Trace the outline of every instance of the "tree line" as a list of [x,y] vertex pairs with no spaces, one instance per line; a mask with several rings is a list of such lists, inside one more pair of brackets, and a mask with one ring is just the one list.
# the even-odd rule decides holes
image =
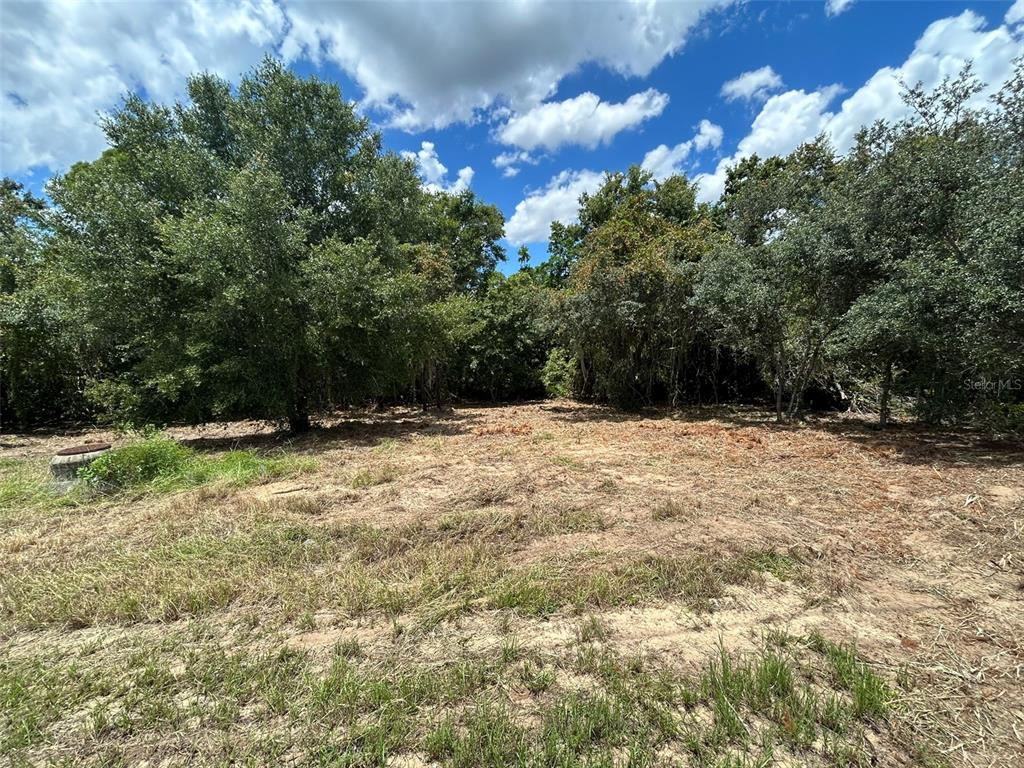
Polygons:
[[630,407],[662,403],[767,400],[781,421],[794,418],[809,404],[867,404],[885,424],[897,399],[930,421],[973,419],[1011,430],[1024,425],[1024,65],[983,105],[970,68],[932,90],[906,88],[910,118],[863,127],[850,151],[840,157],[823,135],[783,157],[748,157],[729,170],[722,198],[712,205],[697,202],[696,185],[681,175],[658,181],[638,167],[607,174],[600,189],[580,198],[577,224],[552,223],[547,261],[503,276],[503,214],[468,191],[455,194],[425,188],[413,162],[390,151],[334,84],[298,76],[269,58],[233,86],[209,73],[189,79],[187,102],[160,106],[132,96],[102,122],[109,146],[95,161],[80,163],[48,182],[46,202],[4,179],[0,206],[0,399],[4,430],[74,419],[108,418],[129,425],[249,417],[286,419],[293,430],[304,431],[317,411],[367,402],[441,403],[456,398],[504,400],[554,394]]

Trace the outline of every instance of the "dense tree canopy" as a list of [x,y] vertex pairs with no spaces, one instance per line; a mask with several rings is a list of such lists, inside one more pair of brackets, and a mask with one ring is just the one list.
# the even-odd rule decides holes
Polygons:
[[104,123],[109,149],[50,181],[44,202],[7,179],[0,190],[0,401],[3,428],[93,415],[140,423],[250,416],[286,419],[300,431],[318,410],[375,400],[438,403],[453,397],[507,399],[551,392],[626,406],[742,398],[771,400],[780,420],[796,416],[805,400],[873,404],[886,421],[896,398],[930,419],[981,417],[1003,428],[1024,423],[1024,70],[1021,66],[985,108],[975,103],[980,87],[968,70],[931,92],[907,89],[912,118],[864,127],[850,152],[839,157],[823,136],[782,157],[747,157],[731,169],[720,201],[698,205],[696,186],[680,175],[657,181],[638,167],[607,174],[599,190],[581,197],[576,222],[552,224],[548,260],[534,267],[521,249],[518,273],[501,274],[503,216],[469,191],[453,194],[427,190],[412,162],[382,149],[380,138],[333,84],[297,76],[270,58],[234,86],[205,73],[189,80],[187,103],[160,106],[131,95]]

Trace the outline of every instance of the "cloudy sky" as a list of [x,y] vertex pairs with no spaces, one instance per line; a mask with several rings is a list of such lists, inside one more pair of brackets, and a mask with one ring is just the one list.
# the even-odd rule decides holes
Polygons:
[[299,71],[335,80],[384,133],[386,147],[415,156],[425,181],[439,189],[470,189],[504,210],[509,244],[527,243],[535,257],[542,257],[550,221],[572,219],[579,194],[598,185],[602,172],[641,163],[659,178],[679,171],[699,180],[702,198],[712,200],[720,193],[727,165],[747,155],[785,153],[824,130],[843,151],[859,126],[875,119],[901,116],[900,80],[934,84],[972,59],[979,77],[995,86],[1007,79],[1013,58],[1024,54],[1024,1],[869,2],[865,0],[773,3],[720,0],[549,3],[529,2],[323,2],[300,0],[178,0],[174,2],[3,2],[0,6],[0,171],[39,191],[51,175],[102,151],[103,139],[95,120],[129,90],[166,102],[181,97],[186,74],[206,69],[234,80],[269,52]]

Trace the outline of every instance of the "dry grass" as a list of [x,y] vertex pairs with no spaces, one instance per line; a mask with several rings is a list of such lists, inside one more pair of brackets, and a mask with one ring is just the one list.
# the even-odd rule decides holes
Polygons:
[[235,484],[55,500],[38,485],[49,453],[91,435],[5,437],[0,463],[0,749],[14,764],[125,765],[169,759],[176,764],[450,765],[1013,765],[1024,748],[1024,648],[1024,451],[974,436],[904,427],[882,434],[855,421],[831,420],[779,428],[758,412],[695,411],[631,414],[556,402],[514,407],[351,414],[296,442],[257,422],[171,431],[212,461],[234,449],[296,457],[305,472],[277,480],[257,473]]

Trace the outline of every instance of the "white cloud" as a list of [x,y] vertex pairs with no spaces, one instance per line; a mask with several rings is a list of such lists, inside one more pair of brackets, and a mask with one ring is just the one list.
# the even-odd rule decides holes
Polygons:
[[1011,75],[1013,59],[1024,52],[1021,37],[1003,25],[988,31],[984,19],[967,10],[958,16],[941,19],[929,25],[916,43],[913,51],[901,66],[881,68],[863,85],[842,102],[837,111],[829,111],[830,105],[842,90],[840,86],[832,85],[811,92],[792,90],[769,98],[734,154],[721,160],[713,173],[698,175],[700,200],[713,200],[719,197],[724,186],[727,168],[743,158],[755,153],[763,157],[788,152],[822,132],[829,136],[840,153],[851,149],[858,129],[879,119],[894,121],[908,115],[908,109],[901,99],[901,81],[912,84],[922,82],[926,88],[934,87],[945,77],[955,77],[967,61],[973,61],[975,75],[989,86],[975,100],[979,105]]
[[853,5],[856,0],[826,0],[825,7],[826,15],[830,16],[836,16],[846,11]]
[[106,144],[97,124],[97,112],[112,109],[124,93],[141,89],[153,99],[168,100],[184,96],[185,76],[205,69],[233,79],[260,59],[264,51],[285,33],[285,13],[271,0],[234,0],[213,4],[190,0],[178,3],[85,3],[64,0],[50,3],[0,2],[0,172],[19,173],[40,165],[57,171],[78,160],[94,158]]
[[681,49],[695,25],[711,10],[733,0],[699,0],[695,2],[646,2],[577,4],[532,2],[424,3],[289,3],[291,26],[282,50],[286,58],[304,56],[336,63],[365,90],[367,103],[391,110],[393,126],[410,129],[441,128],[453,122],[474,120],[480,111],[501,103],[522,114],[552,95],[562,79],[588,61],[625,76],[645,76],[666,57]]
[[736,78],[727,82],[722,86],[721,93],[726,101],[745,100],[765,100],[770,93],[782,87],[783,83],[781,77],[775,72],[771,66],[767,65],[758,69],[745,72]]
[[514,245],[547,241],[552,220],[570,224],[577,220],[579,196],[585,192],[592,193],[600,187],[604,178],[604,174],[588,170],[576,171],[566,170],[551,179],[543,189],[533,191],[517,204],[514,212],[505,225],[505,237]]
[[693,150],[701,151],[710,147],[715,148],[720,147],[723,137],[723,131],[721,127],[705,119],[700,122],[697,132],[693,138],[678,144],[671,148],[664,144],[660,145],[646,154],[641,164],[644,169],[652,173],[655,179],[660,181],[670,176],[683,173],[682,163],[690,155]]
[[563,101],[541,104],[522,114],[515,115],[496,131],[496,137],[500,142],[527,150],[533,150],[539,147],[554,150],[564,145],[576,144],[591,148],[610,142],[620,131],[637,126],[644,121],[661,114],[669,100],[668,96],[654,89],[649,89],[632,95],[623,103],[604,103],[595,93],[587,92]]
[[468,166],[462,168],[458,171],[456,180],[450,185],[444,191],[454,194],[460,193],[466,190],[470,187],[474,174],[474,169]]
[[503,171],[503,177],[510,178],[516,176],[520,170],[517,166],[524,163],[529,164],[535,164],[539,161],[526,151],[512,151],[508,152],[504,152],[495,157],[492,162],[495,167]]
[[698,131],[693,140],[695,148],[700,152],[710,147],[717,148],[720,146],[724,136],[723,129],[719,126],[705,119],[699,122]]
[[1010,25],[1014,25],[1024,21],[1024,0],[1017,0],[1006,13],[1004,19],[1006,24]]
[[60,171],[76,160],[94,157],[105,145],[96,124],[96,112],[112,109],[124,92],[140,90],[161,102],[182,96],[185,76],[206,68],[233,81],[266,53],[339,65],[365,92],[365,105],[382,108],[395,126],[416,129],[476,119],[484,109],[526,112],[552,95],[564,77],[589,62],[621,75],[642,77],[681,48],[696,25],[713,9],[734,1],[599,3],[585,6],[528,0],[512,3],[327,3],[314,0],[180,0],[176,2],[107,2],[60,0],[0,3],[0,130],[0,172],[19,173],[37,165]]
[[456,194],[464,191],[469,188],[474,174],[474,169],[468,166],[459,170],[455,181],[450,184],[446,184],[447,167],[440,162],[434,143],[427,141],[422,141],[420,150],[416,152],[408,151],[402,151],[402,156],[417,163],[420,174],[424,181],[426,189],[433,192],[441,191]]

